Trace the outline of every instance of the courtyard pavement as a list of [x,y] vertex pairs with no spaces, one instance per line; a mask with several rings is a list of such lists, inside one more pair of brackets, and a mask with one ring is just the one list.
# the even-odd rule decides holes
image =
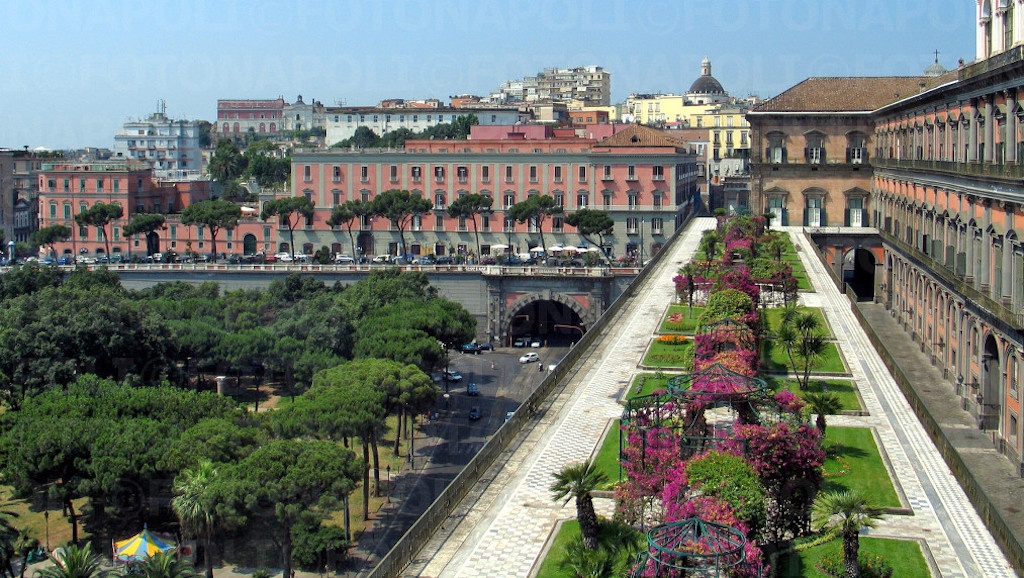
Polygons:
[[[566,388],[553,398],[533,426],[525,429],[519,441],[490,469],[403,575],[435,578],[526,577],[537,568],[547,542],[558,522],[576,516],[573,504],[552,503],[548,489],[553,473],[568,463],[583,461],[595,453],[610,422],[622,413],[618,399],[628,387],[674,293],[672,279],[697,248],[701,232],[714,226],[714,218],[694,219],[637,292],[606,328],[604,338],[578,363],[576,373],[567,377]],[[799,228],[793,228],[793,238],[816,291],[801,294],[802,303],[823,309],[870,415],[831,417],[830,424],[873,427],[910,515],[889,516],[869,535],[920,540],[936,576],[964,578],[1016,576],[982,523],[853,316],[847,298],[836,289]],[[596,501],[603,515],[611,514],[612,501],[602,499]]]

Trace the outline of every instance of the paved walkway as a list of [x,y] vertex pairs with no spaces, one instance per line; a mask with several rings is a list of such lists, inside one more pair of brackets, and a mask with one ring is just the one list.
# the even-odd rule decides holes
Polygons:
[[[672,279],[696,249],[702,230],[714,226],[714,219],[695,219],[634,297],[607,330],[607,336],[580,364],[581,368],[524,439],[486,474],[469,497],[404,575],[430,577],[529,577],[558,521],[575,517],[574,505],[552,504],[548,490],[552,473],[567,463],[582,461],[596,452],[609,421],[622,413],[617,400],[631,380],[673,294]],[[845,296],[839,294],[802,233],[793,236],[816,292],[800,295],[804,304],[823,308],[870,415],[833,418],[829,423],[874,427],[894,472],[906,506],[913,511],[913,516],[889,516],[871,535],[919,539],[926,545],[938,577],[1007,577],[1015,575],[981,522],[853,316]],[[602,500],[600,504],[607,513],[611,502]]]

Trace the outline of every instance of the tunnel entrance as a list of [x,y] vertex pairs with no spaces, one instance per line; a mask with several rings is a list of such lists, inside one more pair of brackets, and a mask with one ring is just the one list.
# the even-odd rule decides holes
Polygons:
[[846,253],[843,260],[843,280],[857,296],[858,301],[871,301],[874,297],[876,259],[872,252],[862,248],[857,248]]
[[551,300],[536,300],[523,305],[513,313],[507,332],[509,345],[515,345],[517,340],[528,338],[535,340],[539,339],[546,346],[569,346],[580,340],[587,328],[583,326],[581,317],[573,308],[562,302]]

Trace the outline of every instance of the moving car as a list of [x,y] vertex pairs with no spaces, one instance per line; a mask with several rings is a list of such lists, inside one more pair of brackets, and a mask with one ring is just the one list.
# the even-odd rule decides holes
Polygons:
[[476,342],[472,342],[461,345],[459,349],[463,353],[479,353],[480,347]]
[[479,396],[479,390],[478,385],[474,382],[470,382],[467,387],[467,396]]
[[539,362],[539,355],[535,352],[531,352],[525,354],[519,358],[519,363],[524,364],[534,362]]
[[457,382],[463,379],[462,375],[456,371],[447,371],[443,373],[449,381]]
[[479,406],[473,406],[469,411],[468,416],[470,420],[479,420],[482,416],[481,411]]
[[491,343],[482,343],[477,345],[477,350],[478,352],[483,351],[493,351],[494,347]]
[[385,264],[389,263],[393,260],[390,255],[378,255],[372,259],[372,263],[379,264]]
[[342,254],[337,254],[334,258],[334,264],[352,264],[356,261],[350,256]]
[[515,413],[515,411],[507,411],[505,415],[505,422],[507,422],[514,417]]

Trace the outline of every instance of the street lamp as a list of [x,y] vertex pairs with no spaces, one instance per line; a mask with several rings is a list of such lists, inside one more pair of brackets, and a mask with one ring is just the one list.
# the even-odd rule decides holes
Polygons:
[[391,500],[390,501],[391,487],[390,477],[391,467],[389,463],[386,467],[387,477],[387,503],[390,504]]
[[13,255],[13,251],[15,247],[16,243],[12,240],[7,243],[8,253],[8,265],[14,265]]
[[45,538],[46,550],[48,554],[50,552],[49,533],[49,527],[48,523],[49,521],[49,511],[44,509]]

